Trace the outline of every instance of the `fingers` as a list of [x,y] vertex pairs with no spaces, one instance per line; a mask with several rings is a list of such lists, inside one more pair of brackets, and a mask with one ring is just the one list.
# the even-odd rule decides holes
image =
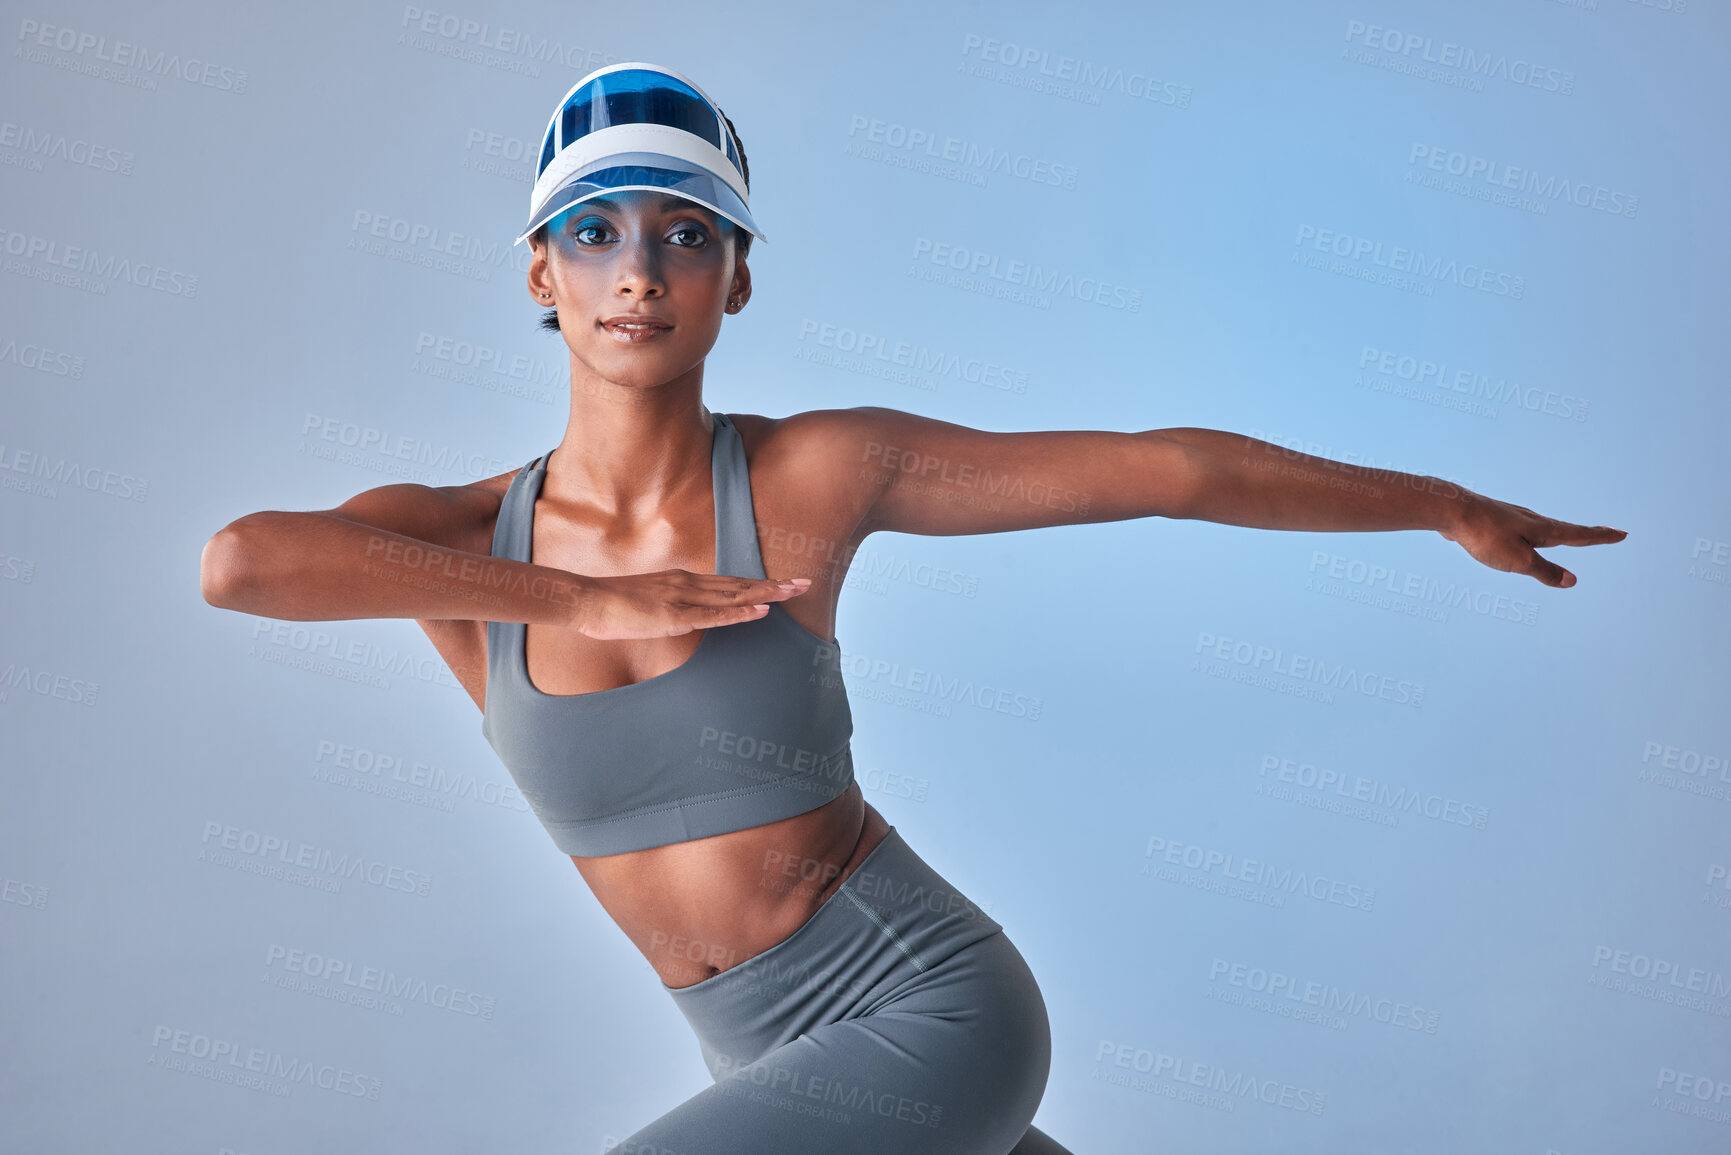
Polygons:
[[769,611],[769,605],[764,602],[752,605],[735,607],[726,606],[716,607],[692,607],[701,617],[701,624],[693,628],[700,628],[735,624],[764,617]]
[[726,575],[690,574],[690,585],[682,593],[681,600],[691,629],[733,624],[763,617],[767,614],[771,603],[782,601],[807,591],[811,585],[811,579],[750,579]]
[[1604,526],[1587,527],[1563,523],[1569,531],[1573,531],[1573,536],[1560,541],[1558,544],[1583,545],[1613,543],[1621,541],[1627,536],[1627,531]]
[[1535,551],[1529,551],[1530,555],[1528,567],[1524,571],[1547,585],[1558,588],[1569,588],[1576,584],[1577,578],[1570,572],[1540,555]]
[[1533,545],[1541,548],[1557,545],[1580,546],[1621,542],[1627,535],[1626,531],[1605,526],[1586,526],[1543,518],[1544,529],[1539,533],[1527,536]]
[[784,579],[750,579],[724,575],[712,575],[696,574],[684,595],[693,602],[725,601],[734,604],[784,600],[805,592],[811,587],[811,578]]
[[1526,534],[1524,538],[1529,547],[1529,558],[1525,572],[1547,585],[1563,589],[1572,588],[1578,580],[1573,573],[1538,554],[1535,549],[1560,545],[1581,546],[1621,542],[1627,535],[1626,531],[1607,526],[1587,526],[1540,517],[1542,531]]

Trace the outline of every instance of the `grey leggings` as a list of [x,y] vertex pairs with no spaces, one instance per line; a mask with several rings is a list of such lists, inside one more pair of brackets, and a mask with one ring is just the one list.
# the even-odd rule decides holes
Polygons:
[[1044,1091],[1050,1064],[1050,1033],[1044,1000],[1025,961],[1000,926],[920,859],[893,828],[799,930],[762,953],[691,986],[667,989],[696,1034],[714,1083],[612,1148],[613,1155],[796,1155],[886,1153],[965,1155],[1069,1155],[1030,1123]]

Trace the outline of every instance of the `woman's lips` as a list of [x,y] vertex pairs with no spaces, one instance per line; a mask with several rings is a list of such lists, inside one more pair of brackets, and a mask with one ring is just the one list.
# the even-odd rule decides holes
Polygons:
[[652,340],[672,330],[671,325],[656,318],[644,317],[615,317],[606,319],[600,322],[605,331],[614,339],[623,343],[640,343]]

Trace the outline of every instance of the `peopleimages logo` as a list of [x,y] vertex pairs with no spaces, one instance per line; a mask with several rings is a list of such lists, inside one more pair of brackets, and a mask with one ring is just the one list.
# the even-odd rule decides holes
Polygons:
[[1600,944],[1594,947],[1592,962],[1594,968],[1603,967],[1612,973],[1667,986],[1716,999],[1731,998],[1731,975],[1698,967],[1688,966],[1674,960]]
[[270,866],[298,870],[329,884],[321,889],[336,890],[341,880],[356,880],[384,889],[427,897],[433,877],[430,873],[399,866],[357,851],[342,850],[207,819],[202,828],[200,859],[231,867],[239,857]]
[[[112,254],[0,225],[0,253],[26,261],[38,261],[46,265],[99,279],[95,283],[101,293],[106,293],[106,282],[128,282],[136,286],[190,299],[197,296],[198,276],[158,265]],[[27,267],[6,270],[29,273]]]
[[10,121],[0,121],[0,147],[17,150],[31,157],[54,159],[70,164],[125,175],[132,175],[135,158],[134,153],[110,145],[95,143],[49,130],[42,130]]
[[151,76],[176,78],[191,84],[241,94],[247,91],[248,75],[246,71],[165,50],[154,51],[148,47],[122,40],[110,41],[106,36],[21,18],[17,39],[24,47],[14,54],[23,57],[25,49],[50,48],[76,58],[87,66],[81,72],[100,65],[138,70]]
[[1496,51],[1481,51],[1449,41],[1436,41],[1431,37],[1349,19],[1346,31],[1347,41],[1385,54],[1404,63],[1437,65],[1479,80],[1499,80],[1563,95],[1573,94],[1575,76],[1573,72],[1540,65]]
[[462,473],[473,479],[495,476],[512,468],[512,464],[473,450],[418,438],[315,413],[306,413],[300,432],[307,441],[319,440],[348,449],[445,471]]
[[1334,1015],[1356,1017],[1416,1032],[1435,1034],[1439,1023],[1439,1012],[1405,1001],[1372,995],[1358,990],[1320,981],[1302,980],[1291,975],[1241,962],[1216,957],[1212,960],[1208,976],[1211,983],[1222,982],[1254,993],[1322,1009]]
[[1522,384],[1504,377],[1495,378],[1474,369],[1450,366],[1445,361],[1364,345],[1358,359],[1359,369],[1431,389],[1462,394],[1468,397],[1570,420],[1585,421],[1591,402],[1576,395]]
[[1075,189],[1078,173],[1077,167],[1056,162],[1048,158],[991,146],[982,146],[973,141],[943,134],[931,129],[854,114],[849,123],[850,151],[858,143],[867,159],[883,159],[863,151],[866,146],[876,145],[928,161],[952,164],[979,178],[983,185],[985,175],[996,174],[1066,189]]
[[[300,990],[339,1002],[363,1004],[368,1000],[355,997],[370,995],[395,1003],[416,1003],[455,1014],[492,1021],[497,999],[447,983],[433,981],[417,976],[401,975],[387,967],[365,965],[316,951],[271,942],[266,948],[265,970],[279,973],[277,979],[290,978],[304,982],[277,982],[278,987]],[[402,1013],[399,1005],[393,1013]]]
[[235,1040],[158,1024],[151,1035],[150,1066],[197,1075],[218,1082],[236,1083],[274,1091],[285,1096],[297,1084],[373,1101],[380,1099],[382,1080],[342,1066],[296,1057],[269,1047],[247,1046]]
[[1386,253],[1382,241],[1302,224],[1293,243],[1357,263],[1367,260],[1372,266],[1429,281],[1450,281],[1467,288],[1516,299],[1524,298],[1524,277],[1494,270],[1473,262],[1461,263],[1451,257],[1427,256],[1423,251],[1392,245]]
[[[347,247],[469,277],[476,280],[489,281],[491,268],[509,268],[525,273],[533,256],[526,250],[519,252],[503,242],[448,230],[435,225],[358,209],[353,214]],[[402,246],[401,250],[389,250],[380,241]]]
[[915,241],[912,260],[956,272],[966,277],[1023,288],[1036,293],[1066,296],[1081,302],[1129,312],[1139,312],[1143,297],[1142,291],[1092,277],[1077,277],[1073,273],[1051,269],[1027,261],[1001,258],[998,254],[918,237]]
[[[1328,1096],[1317,1090],[1228,1069],[1218,1064],[1206,1063],[1113,1040],[1100,1040],[1096,1053],[1096,1069],[1089,1078],[1145,1091],[1164,1093],[1157,1084],[1161,1079],[1218,1093],[1194,1100],[1200,1105],[1231,1111],[1246,1098],[1301,1113],[1323,1114]],[[1117,1072],[1103,1070],[1108,1064],[1124,1070]],[[1149,1077],[1137,1080],[1130,1072]]]
[[799,340],[863,359],[870,358],[906,368],[916,373],[949,379],[1018,394],[1027,393],[1029,376],[1027,372],[975,356],[966,357],[953,351],[935,350],[922,343],[901,340],[873,331],[806,318],[800,324]]
[[[1482,616],[1531,626],[1536,624],[1539,604],[1499,591],[1429,577],[1384,564],[1367,562],[1316,549],[1312,554],[1305,588],[1328,594],[1342,594],[1341,582],[1358,587],[1365,594],[1386,594],[1393,598],[1412,599],[1410,604],[1423,607],[1434,620],[1448,620],[1441,608],[1464,609]],[[1401,608],[1402,612],[1421,613],[1419,609],[1401,607],[1389,602],[1387,608]],[[1348,600],[1367,600],[1367,604],[1380,604],[1353,594]]]
[[1170,881],[1181,881],[1169,872],[1163,875],[1151,868],[1156,856],[1169,865],[1209,874],[1287,894],[1300,896],[1366,911],[1373,910],[1376,892],[1373,888],[1256,859],[1246,858],[1211,847],[1149,836],[1142,873]]
[[1309,791],[1367,804],[1394,812],[1423,816],[1431,820],[1483,830],[1488,822],[1489,807],[1462,802],[1454,798],[1359,775],[1353,775],[1331,768],[1320,768],[1308,762],[1300,762],[1267,753],[1259,760],[1258,777],[1266,778],[1272,773],[1276,780]]
[[[1343,662],[1330,666],[1326,659],[1263,644],[1216,635],[1207,631],[1199,631],[1193,653],[1261,671],[1323,686],[1418,708],[1422,706],[1425,690],[1422,684],[1371,671],[1362,671]],[[1198,669],[1199,662],[1193,661],[1192,670]]]
[[963,37],[962,56],[1020,71],[1030,79],[1072,86],[1093,97],[1092,103],[1098,103],[1098,91],[1113,91],[1132,98],[1183,108],[1189,107],[1192,94],[1191,86],[1162,78],[1151,72],[1100,64],[1089,60],[1060,54],[1055,56],[1047,49],[1031,45],[1022,45],[970,33]]
[[99,683],[37,667],[10,662],[0,672],[0,702],[8,701],[13,690],[24,690],[45,696],[87,706],[95,706]]
[[[495,26],[490,22],[405,4],[401,15],[399,43],[426,49],[430,44],[404,39],[413,33],[422,38],[437,37],[447,50],[439,53],[477,62],[512,66],[508,69],[539,77],[535,63],[559,64],[574,70],[591,70],[606,64],[620,63],[624,59],[613,54],[504,26]],[[486,51],[498,54],[496,58],[486,57]]]
[[[1554,202],[1563,201],[1580,207],[1631,218],[1636,217],[1639,197],[1622,191],[1554,175],[1543,175],[1531,168],[1511,165],[1494,159],[1415,142],[1409,152],[1407,181],[1412,181],[1414,168],[1460,178],[1469,184],[1480,183],[1494,191],[1509,190]],[[1541,200],[1538,207],[1543,212],[1549,207]]]
[[58,497],[60,486],[97,492],[123,500],[139,502],[146,500],[149,490],[149,481],[130,474],[68,458],[0,442],[0,487],[35,492],[50,498]]

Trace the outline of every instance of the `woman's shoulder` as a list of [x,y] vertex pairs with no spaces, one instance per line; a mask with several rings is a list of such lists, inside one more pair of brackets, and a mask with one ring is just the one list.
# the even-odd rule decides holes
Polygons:
[[412,483],[387,484],[355,495],[331,512],[351,519],[440,545],[483,553],[489,552],[492,533],[506,493],[517,471],[513,471],[459,485],[434,486]]
[[857,527],[881,491],[881,470],[874,466],[894,437],[897,420],[909,416],[898,411],[873,407],[809,410],[777,418],[754,414],[727,414],[739,432],[751,474],[758,515],[775,524],[813,526],[813,537],[837,540]]
[[739,432],[748,456],[754,463],[760,456],[777,461],[803,461],[817,455],[835,460],[838,453],[846,457],[865,451],[891,427],[895,418],[908,416],[900,411],[874,406],[806,410],[780,417],[740,413],[725,414]]

